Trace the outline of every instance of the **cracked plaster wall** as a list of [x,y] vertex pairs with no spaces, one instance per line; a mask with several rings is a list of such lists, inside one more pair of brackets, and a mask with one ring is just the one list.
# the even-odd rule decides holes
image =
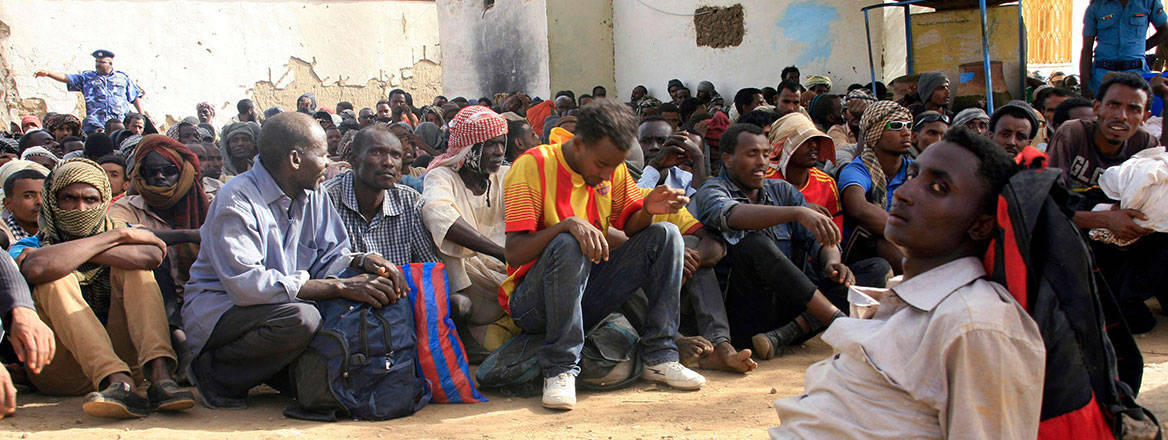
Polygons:
[[[274,105],[294,109],[296,97],[305,92],[315,92],[319,106],[332,107],[340,100],[350,100],[357,108],[370,106],[397,86],[412,92],[416,105],[428,104],[442,90],[437,11],[434,3],[421,1],[379,1],[257,0],[234,2],[210,0],[163,1],[147,0],[94,0],[90,1],[24,0],[0,2],[0,100],[7,110],[0,113],[0,124],[30,112],[42,113],[47,110],[85,115],[80,93],[66,92],[65,85],[47,78],[32,78],[38,68],[61,73],[75,73],[93,69],[92,51],[101,48],[116,52],[115,69],[127,72],[146,92],[145,109],[156,121],[174,120],[195,114],[195,104],[204,100],[217,107],[217,119],[221,124],[235,114],[234,103],[245,97],[254,99],[261,110]],[[100,31],[93,30],[92,23],[104,23]]]

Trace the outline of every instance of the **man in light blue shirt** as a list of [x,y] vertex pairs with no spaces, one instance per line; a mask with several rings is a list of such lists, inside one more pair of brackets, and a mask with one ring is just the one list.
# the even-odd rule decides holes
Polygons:
[[[675,133],[667,120],[659,116],[645,117],[638,129],[638,141],[645,157],[645,166],[637,183],[637,187],[650,189],[660,185],[678,189],[685,189],[687,198],[692,196],[708,177],[705,158],[700,147],[683,132]],[[693,172],[682,169],[681,164],[688,164]]]
[[[1145,56],[1146,52],[1160,43],[1168,33],[1168,19],[1161,0],[1093,0],[1084,13],[1083,44],[1080,60],[1080,73],[1084,87],[1084,96],[1092,97],[1102,82],[1105,75],[1110,72],[1124,72],[1149,73]],[[1157,31],[1151,38],[1147,38],[1147,30],[1150,23]]]
[[[323,129],[309,115],[286,111],[266,121],[259,138],[259,156],[254,167],[224,185],[213,202],[200,234],[205,238],[187,284],[183,315],[189,345],[195,357],[188,374],[208,407],[245,408],[248,389],[265,382],[285,383],[286,367],[305,349],[322,321],[316,308],[307,301],[341,297],[379,307],[405,296],[405,282],[399,269],[376,254],[351,254],[349,240],[341,219],[325,193],[316,189],[327,164],[327,144]],[[345,280],[334,277],[348,268],[365,273]]]

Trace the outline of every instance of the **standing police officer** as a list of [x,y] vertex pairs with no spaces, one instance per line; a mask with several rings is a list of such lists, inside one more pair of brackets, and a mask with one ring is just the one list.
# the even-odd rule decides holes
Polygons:
[[[1161,0],[1092,0],[1084,15],[1083,45],[1080,64],[1080,72],[1085,96],[1093,96],[1107,72],[1123,72],[1146,73],[1150,72],[1145,56],[1146,51],[1157,45],[1168,33],[1168,20]],[[1146,38],[1149,22],[1157,32],[1150,38]]]
[[42,70],[35,72],[34,78],[47,77],[66,84],[69,91],[78,91],[82,93],[86,102],[87,115],[81,126],[86,133],[103,130],[105,122],[111,119],[123,119],[130,110],[131,103],[138,113],[142,113],[140,99],[144,94],[126,73],[113,70],[114,53],[107,50],[98,50],[91,53],[95,60],[95,71],[88,71],[78,74],[62,74],[49,72]]

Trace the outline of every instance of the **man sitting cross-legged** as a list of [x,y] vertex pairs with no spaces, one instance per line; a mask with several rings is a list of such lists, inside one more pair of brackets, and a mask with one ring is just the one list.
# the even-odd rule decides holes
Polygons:
[[[106,215],[111,193],[105,171],[93,161],[79,158],[64,161],[47,179],[39,222],[39,235],[20,240],[10,250],[33,289],[33,297],[38,313],[56,334],[58,350],[52,361],[38,373],[30,374],[31,381],[42,392],[58,395],[74,395],[94,390],[85,399],[82,410],[95,417],[122,418],[144,417],[150,410],[178,410],[190,408],[194,402],[191,392],[179,389],[172,375],[177,359],[171,345],[160,290],[151,271],[161,263],[166,245],[148,230],[120,227]],[[149,380],[148,401],[135,393],[135,376],[139,372]]]
[[864,147],[859,156],[843,166],[839,173],[838,187],[845,218],[844,234],[850,250],[849,261],[876,256],[883,258],[899,273],[902,257],[898,249],[881,236],[887,219],[887,211],[892,198],[892,192],[904,182],[907,165],[911,162],[908,153],[912,146],[911,138],[912,116],[908,110],[891,101],[877,101],[867,107],[861,120]]
[[[766,177],[782,179],[798,188],[808,206],[829,216],[840,230],[844,228],[843,217],[836,181],[817,167],[820,157],[834,157],[831,138],[818,130],[806,116],[793,112],[776,121],[769,136],[772,145],[771,160]],[[879,256],[849,262],[848,266],[859,286],[883,287],[891,274],[891,266]],[[816,264],[803,264],[804,272],[839,309],[847,309],[847,287],[821,275],[824,271]]]
[[357,133],[348,157],[354,169],[325,182],[322,186],[340,216],[354,251],[376,253],[395,265],[423,262],[439,262],[437,252],[422,222],[422,198],[418,192],[400,183],[403,145],[384,124],[376,124]]
[[771,148],[760,127],[750,124],[734,124],[724,133],[720,142],[724,172],[706,183],[695,196],[692,207],[703,224],[718,231],[728,244],[728,261],[731,268],[727,289],[726,307],[732,344],[740,349],[751,345],[759,359],[771,359],[781,349],[817,332],[843,314],[820,292],[815,282],[804,273],[804,262],[810,257],[824,273],[825,278],[835,283],[849,285],[855,281],[850,269],[842,263],[838,246],[841,232],[828,216],[808,206],[799,190],[784,180],[764,179],[768,163],[767,155]]
[[1015,169],[1012,158],[990,140],[957,126],[908,165],[910,178],[895,191],[884,236],[904,251],[904,280],[892,279],[890,290],[871,289],[880,305],[870,319],[839,319],[821,336],[837,354],[807,368],[804,393],[775,402],[782,425],[770,431],[774,439],[919,438],[1036,439],[1043,395],[1045,345],[1035,322],[1002,286],[987,280],[981,259],[994,232],[998,195]]
[[199,175],[200,162],[186,146],[166,136],[152,134],[144,137],[135,150],[133,166],[128,174],[137,193],[120,198],[109,207],[110,219],[148,229],[168,245],[167,254],[162,266],[155,270],[155,278],[161,289],[172,334],[172,342],[185,366],[187,356],[180,312],[185,283],[189,280],[190,268],[197,255],[201,239],[199,229],[207,216],[208,202]]
[[[687,366],[697,365],[701,368],[746,373],[757,368],[750,349],[736,350],[732,344],[725,304],[725,296],[720,286],[714,268],[726,255],[726,248],[716,231],[705,227],[685,209],[679,209],[676,213],[653,216],[653,222],[667,222],[677,226],[682,233],[685,247],[679,325],[679,334],[675,341],[678,346],[680,361]],[[646,297],[639,291],[621,310],[636,326],[644,320]],[[611,248],[616,249],[629,238],[619,231],[610,228],[606,238]],[[641,188],[646,196],[652,189]]]
[[[288,385],[287,367],[307,346],[322,321],[318,310],[308,301],[341,297],[378,307],[405,296],[404,280],[398,268],[375,254],[350,255],[349,242],[342,219],[324,192],[317,189],[328,161],[324,129],[308,115],[298,112],[285,112],[267,119],[259,137],[259,160],[252,168],[227,182],[212,203],[200,236],[214,239],[204,240],[189,277],[182,312],[191,352],[195,357],[187,374],[198,388],[204,404],[210,407],[243,408],[249,390],[265,381],[282,390]],[[324,279],[348,268],[363,271],[363,275],[342,279]]]
[[[543,406],[567,410],[575,406],[575,381],[585,332],[623,304],[638,289],[643,289],[648,299],[648,312],[639,344],[646,366],[642,377],[684,389],[698,389],[706,383],[703,377],[678,363],[676,337],[683,266],[683,240],[676,226],[668,223],[650,224],[654,214],[674,213],[688,202],[682,191],[659,186],[644,197],[625,167],[628,150],[636,140],[637,119],[625,105],[611,100],[598,100],[580,109],[576,136],[563,144],[546,145],[528,150],[516,160],[505,180],[506,232],[505,254],[510,275],[500,288],[500,302],[523,331],[546,334],[539,358],[544,377]],[[605,234],[610,225],[624,231],[631,239],[610,253]]]

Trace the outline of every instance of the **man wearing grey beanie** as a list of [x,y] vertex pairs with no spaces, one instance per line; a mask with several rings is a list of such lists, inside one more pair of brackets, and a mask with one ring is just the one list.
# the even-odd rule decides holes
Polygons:
[[914,116],[922,112],[932,110],[947,116],[952,116],[949,107],[951,101],[950,82],[941,72],[926,72],[921,74],[918,83],[918,91],[922,102],[919,104],[915,104],[909,108]]
[[963,110],[956,115],[952,121],[951,127],[963,126],[981,135],[986,135],[990,118],[984,110],[975,107],[971,107]]

